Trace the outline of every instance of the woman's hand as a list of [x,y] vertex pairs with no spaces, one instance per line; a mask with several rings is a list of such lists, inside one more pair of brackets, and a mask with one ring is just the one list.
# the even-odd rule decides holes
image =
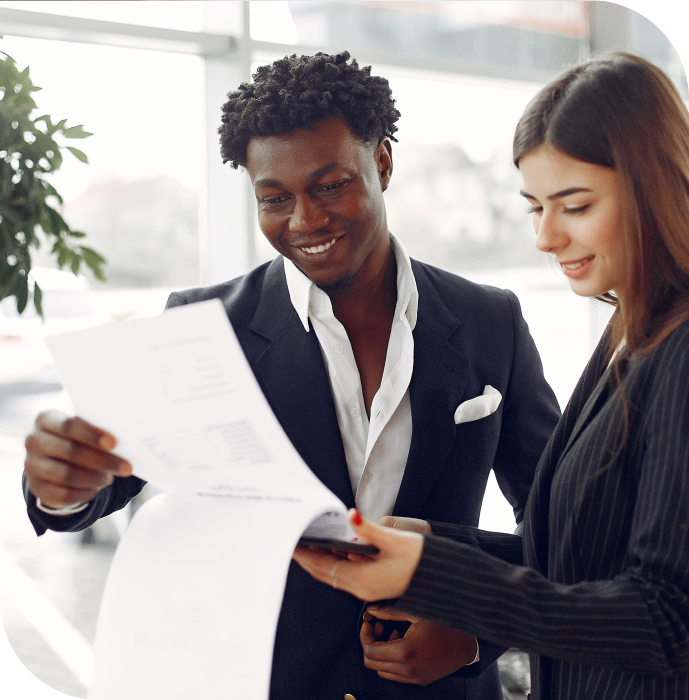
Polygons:
[[349,514],[351,524],[358,536],[363,540],[379,549],[379,554],[372,557],[352,557],[353,560],[341,558],[327,552],[298,547],[292,557],[302,568],[318,580],[335,588],[347,591],[362,600],[373,601],[400,597],[407,589],[421,557],[424,540],[422,535],[379,526],[363,518],[356,510],[352,509]]

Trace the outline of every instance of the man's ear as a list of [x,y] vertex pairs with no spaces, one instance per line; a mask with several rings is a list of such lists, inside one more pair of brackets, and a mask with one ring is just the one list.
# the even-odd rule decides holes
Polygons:
[[391,140],[387,137],[382,137],[377,146],[374,155],[376,162],[381,183],[382,192],[388,188],[393,169],[392,148]]

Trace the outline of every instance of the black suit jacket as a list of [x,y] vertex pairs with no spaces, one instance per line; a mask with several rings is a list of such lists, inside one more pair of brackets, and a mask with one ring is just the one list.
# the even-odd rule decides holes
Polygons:
[[526,514],[524,536],[524,566],[513,566],[520,561],[518,538],[447,526],[445,532],[462,543],[430,537],[412,586],[398,605],[412,612],[532,652],[532,698],[573,700],[688,699],[689,691],[689,321],[646,356],[621,360],[622,386],[604,363],[604,340],[598,345],[540,462]]
[[[492,467],[520,522],[537,461],[557,420],[559,410],[553,394],[543,377],[540,360],[513,293],[480,286],[413,260],[412,265],[419,293],[418,321],[414,331],[415,357],[410,389],[413,429],[409,457],[393,514],[476,526],[486,482]],[[316,334],[304,330],[289,298],[281,257],[236,280],[213,287],[171,294],[169,307],[216,297],[221,299],[256,377],[280,423],[311,470],[349,507],[355,505],[329,382]],[[503,648],[481,641],[481,662],[424,688],[385,681],[364,667],[358,635],[362,604],[347,594],[321,585],[292,563],[277,631],[271,685],[271,700],[340,699],[348,692],[359,700],[421,698],[428,700],[471,697],[497,700],[502,697],[494,661]],[[130,477],[101,492],[86,511],[64,519],[46,515],[35,509],[32,495],[27,494],[30,516],[39,535],[47,527],[63,530],[80,529],[124,504],[141,486],[141,481]],[[481,395],[487,383],[499,390],[504,398],[496,413],[484,419],[456,426],[452,415],[460,402]]]

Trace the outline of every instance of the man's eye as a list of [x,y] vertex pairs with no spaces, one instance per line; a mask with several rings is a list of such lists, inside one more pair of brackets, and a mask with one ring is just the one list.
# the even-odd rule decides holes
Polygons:
[[347,183],[345,181],[341,181],[339,182],[326,184],[321,187],[321,191],[326,192],[332,192],[340,188]]
[[279,196],[276,196],[272,197],[264,198],[261,200],[263,204],[279,204],[285,201],[287,197]]

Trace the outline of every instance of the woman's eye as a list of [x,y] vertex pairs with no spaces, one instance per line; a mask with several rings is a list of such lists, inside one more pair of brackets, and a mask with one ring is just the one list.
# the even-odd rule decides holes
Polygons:
[[566,207],[564,210],[566,214],[574,215],[582,213],[588,209],[589,205],[587,204],[582,206],[574,207]]
[[541,213],[542,211],[542,207],[536,206],[532,206],[527,210],[527,214]]

